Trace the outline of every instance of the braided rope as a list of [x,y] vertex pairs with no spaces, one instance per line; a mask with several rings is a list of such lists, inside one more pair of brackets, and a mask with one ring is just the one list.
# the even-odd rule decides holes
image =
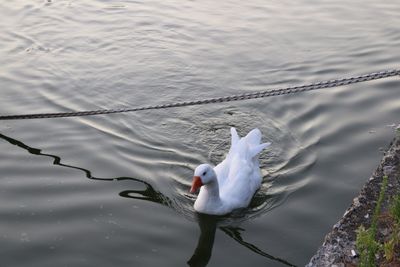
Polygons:
[[19,115],[6,115],[0,116],[0,120],[38,119],[45,118],[56,118],[67,117],[86,116],[117,113],[132,112],[147,110],[165,109],[170,108],[190,106],[237,101],[244,100],[291,94],[319,89],[336,87],[341,86],[358,83],[391,77],[399,75],[400,77],[400,69],[393,69],[384,71],[371,73],[363,75],[348,78],[344,78],[313,83],[305,85],[282,88],[262,91],[221,97],[211,98],[199,100],[179,102],[158,105],[154,105],[132,108],[110,109],[104,109],[87,111],[52,113],[23,114]]

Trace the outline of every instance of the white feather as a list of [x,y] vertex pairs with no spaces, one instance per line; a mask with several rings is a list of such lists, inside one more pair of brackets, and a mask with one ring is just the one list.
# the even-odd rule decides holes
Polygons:
[[243,208],[248,206],[254,194],[261,186],[262,178],[259,166],[258,155],[261,151],[271,144],[267,143],[260,144],[262,135],[258,129],[254,129],[248,133],[245,137],[240,138],[235,128],[231,127],[231,147],[225,159],[214,168],[207,164],[202,164],[196,168],[194,175],[199,176],[203,184],[193,207],[197,212],[209,214],[220,215],[226,214],[237,208]]

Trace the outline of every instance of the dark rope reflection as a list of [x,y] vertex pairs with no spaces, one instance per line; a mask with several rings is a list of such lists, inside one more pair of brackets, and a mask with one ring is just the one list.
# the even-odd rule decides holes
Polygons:
[[[31,154],[40,156],[49,157],[53,159],[53,165],[64,167],[81,171],[85,173],[85,175],[88,179],[102,181],[118,181],[129,180],[137,182],[142,184],[146,188],[143,190],[129,190],[118,193],[122,197],[138,199],[149,201],[161,204],[170,207],[171,203],[170,199],[165,196],[160,192],[154,189],[154,187],[149,183],[145,181],[135,178],[131,177],[116,177],[112,178],[104,177],[96,177],[92,175],[91,171],[84,168],[79,167],[62,163],[60,156],[50,154],[42,153],[41,149],[31,147],[27,145],[22,142],[12,138],[4,135],[0,133],[0,137],[10,143],[23,149],[27,151]],[[136,195],[132,195],[133,192]]]
[[260,255],[268,258],[272,260],[277,261],[285,265],[294,267],[297,265],[294,265],[285,260],[281,259],[282,258],[275,257],[263,251],[256,246],[245,241],[242,239],[240,231],[244,231],[243,229],[236,227],[220,227],[220,229],[232,238],[242,245],[246,247],[252,251]]
[[191,267],[206,267],[211,257],[217,227],[230,237],[236,241],[243,246],[249,249],[255,253],[269,259],[280,263],[287,266],[296,267],[296,266],[285,260],[271,255],[263,251],[256,246],[243,240],[240,232],[245,230],[238,227],[222,226],[218,226],[219,222],[224,220],[224,216],[219,216],[196,213],[196,215],[199,225],[200,230],[200,234],[198,242],[195,250],[192,256],[187,263]]
[[[131,177],[117,177],[113,178],[103,177],[96,177],[92,175],[91,171],[84,168],[62,163],[60,157],[56,155],[43,153],[41,149],[31,147],[20,141],[4,135],[0,133],[0,138],[11,144],[23,149],[34,155],[48,157],[53,159],[53,165],[69,168],[82,171],[88,179],[102,181],[116,181],[131,180],[142,184],[146,188],[143,190],[126,190],[119,193],[120,197],[130,198],[148,201],[156,203],[173,208],[171,199],[162,194],[160,191],[155,190],[153,186],[149,183],[140,179]],[[197,246],[191,258],[189,259],[188,263],[190,267],[205,267],[208,263],[211,257],[218,221],[224,218],[220,216],[215,216],[197,213],[196,216],[201,231]],[[276,261],[288,266],[296,266],[278,257],[272,256],[258,248],[258,247],[243,240],[240,233],[243,229],[231,227],[221,226],[219,228],[230,237],[245,247],[258,254],[269,259]]]

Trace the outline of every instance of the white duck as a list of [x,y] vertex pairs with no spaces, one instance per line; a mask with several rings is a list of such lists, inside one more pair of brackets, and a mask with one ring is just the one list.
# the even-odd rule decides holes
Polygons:
[[262,180],[261,173],[259,168],[258,153],[271,144],[267,143],[260,144],[261,140],[261,133],[259,129],[254,129],[248,133],[245,137],[241,138],[238,135],[236,129],[231,127],[231,147],[228,154],[224,160],[214,168],[208,164],[199,165],[195,170],[192,185],[190,192],[194,193],[200,188],[199,194],[194,204],[194,208],[197,212],[215,215],[222,215],[227,214],[238,208],[243,208],[248,206],[254,194],[261,185]]

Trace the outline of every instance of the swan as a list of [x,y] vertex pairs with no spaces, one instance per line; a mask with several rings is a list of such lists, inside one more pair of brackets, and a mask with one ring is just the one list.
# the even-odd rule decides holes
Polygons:
[[198,196],[194,204],[195,211],[206,214],[217,215],[224,215],[229,213],[238,208],[244,208],[248,206],[254,194],[261,187],[262,178],[259,166],[258,154],[272,143],[261,143],[261,134],[260,130],[256,128],[251,131],[244,137],[240,138],[235,128],[231,127],[231,146],[225,159],[215,167],[208,164],[201,164],[195,169],[190,193],[194,193],[200,188]]

